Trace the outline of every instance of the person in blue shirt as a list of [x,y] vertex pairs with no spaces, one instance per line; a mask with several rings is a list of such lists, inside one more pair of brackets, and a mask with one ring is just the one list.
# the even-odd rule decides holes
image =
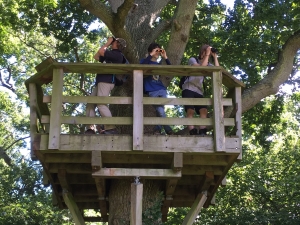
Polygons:
[[[166,89],[167,89],[162,82],[159,75],[151,75],[144,78],[143,82],[144,88],[144,92],[150,97],[160,97],[165,98],[167,97],[167,93]],[[148,48],[148,56],[140,61],[140,64],[148,64],[159,65],[158,59],[160,56],[165,60],[167,65],[171,65],[171,64],[167,56],[166,51],[162,49],[160,45],[156,43],[151,43]],[[163,127],[164,129],[166,134],[170,135],[174,134],[171,127],[167,125],[156,125],[154,129],[154,134],[161,134],[162,128]],[[166,117],[165,111],[163,105],[154,105],[156,111],[156,115],[159,117]]]

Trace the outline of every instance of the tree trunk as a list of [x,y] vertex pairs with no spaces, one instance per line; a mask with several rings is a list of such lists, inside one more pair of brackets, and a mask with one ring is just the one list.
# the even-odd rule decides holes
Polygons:
[[[120,180],[112,180],[110,188],[109,201],[109,225],[125,225],[130,224],[131,197],[131,183],[133,183],[133,180],[126,179]],[[155,196],[159,196],[162,190],[163,181],[147,180],[142,180],[141,182],[143,185],[143,203],[142,201],[143,213],[147,209],[151,208],[156,201],[162,201],[162,199],[159,199]],[[162,219],[153,217],[153,224],[159,223]],[[150,216],[148,213],[146,216]]]

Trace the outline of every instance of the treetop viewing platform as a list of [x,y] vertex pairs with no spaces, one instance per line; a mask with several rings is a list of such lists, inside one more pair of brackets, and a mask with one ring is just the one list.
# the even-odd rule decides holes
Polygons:
[[[214,196],[219,186],[226,183],[226,175],[231,166],[242,157],[241,138],[241,91],[245,85],[221,67],[203,67],[175,65],[106,64],[94,63],[63,63],[50,61],[41,64],[36,68],[39,72],[31,77],[25,82],[30,98],[30,116],[31,150],[32,157],[39,160],[43,166],[45,174],[45,184],[51,184],[55,202],[61,209],[69,208],[77,224],[83,224],[89,221],[108,221],[109,211],[111,207],[111,191],[113,180],[135,180],[131,187],[131,218],[132,224],[138,224],[141,219],[141,208],[142,197],[139,193],[143,190],[141,184],[147,180],[152,180],[160,182],[160,190],[163,194],[164,198],[162,202],[162,220],[166,220],[169,207],[191,207],[191,211],[186,217],[183,224],[192,224],[193,219],[197,216],[202,206],[207,207],[214,203]],[[212,98],[193,99],[185,98],[158,98],[144,97],[143,90],[143,76],[154,74],[170,77],[177,76],[211,76]],[[130,76],[129,82],[132,87],[133,92],[132,96],[113,96],[109,97],[87,96],[64,96],[64,78],[70,74],[126,74]],[[212,118],[172,118],[150,117],[144,116],[144,105],[206,105],[212,108]],[[61,112],[63,103],[82,104],[88,104],[130,105],[132,114],[108,118],[65,115]],[[112,124],[132,127],[131,131],[125,134],[103,135],[69,134],[62,132],[62,124]],[[144,126],[157,124],[166,125],[204,125],[212,127],[211,135],[202,136],[190,135],[152,135],[144,133]],[[101,217],[86,217],[83,213],[85,209],[95,209],[100,211]],[[231,118],[224,118],[224,107],[232,107],[235,115]],[[52,95],[45,95],[47,85],[47,94],[51,88]]]

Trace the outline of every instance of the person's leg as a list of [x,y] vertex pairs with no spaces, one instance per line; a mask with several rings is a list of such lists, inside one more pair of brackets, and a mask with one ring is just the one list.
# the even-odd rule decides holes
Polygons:
[[[100,82],[97,87],[98,87],[97,94],[97,96],[109,96],[109,95],[111,91],[114,87],[114,84],[110,83],[106,83]],[[112,117],[112,115],[107,105],[97,105],[99,111],[101,116],[104,117]],[[115,125],[106,125],[104,126],[105,130],[108,130],[115,129]]]
[[[164,107],[160,105],[153,105],[154,109],[155,108],[157,118],[158,117],[163,117],[163,115],[165,115],[164,111]],[[157,91],[149,92],[149,97],[160,97],[160,90]],[[160,125],[156,125],[154,129],[154,134],[160,134],[161,132],[161,130],[162,126]]]
[[[86,106],[86,117],[95,117],[95,109],[96,105],[94,104],[88,103]],[[87,124],[86,127],[86,131],[85,133],[91,134],[95,134],[95,125],[93,124]],[[97,94],[97,87],[96,85],[93,89],[92,94],[91,92],[90,96],[96,96]]]
[[[200,118],[207,118],[207,114],[208,114],[207,108],[202,108],[199,110]],[[199,135],[206,135],[207,130],[206,127],[207,126],[202,125],[200,126],[199,127]]]
[[[186,118],[193,118],[194,116],[195,111],[194,110],[194,106],[192,105],[186,105],[184,106],[186,114]],[[191,91],[186,89],[182,91],[182,98],[194,98],[194,92]],[[198,133],[196,127],[195,129],[194,125],[188,125],[189,133],[192,135],[196,135]]]

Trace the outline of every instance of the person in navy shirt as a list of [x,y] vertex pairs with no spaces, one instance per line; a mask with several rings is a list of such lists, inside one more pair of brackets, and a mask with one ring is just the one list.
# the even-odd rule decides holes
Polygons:
[[[144,87],[144,92],[150,97],[160,97],[165,98],[167,97],[167,93],[166,89],[167,89],[162,82],[159,75],[152,75],[145,77],[143,83]],[[161,56],[165,61],[167,65],[171,65],[171,64],[167,56],[166,51],[162,49],[160,45],[156,43],[151,43],[148,48],[148,56],[140,61],[140,64],[147,64],[160,65],[160,62],[158,62],[158,58]],[[164,129],[166,134],[170,135],[173,134],[172,128],[170,126],[166,125],[156,125],[154,129],[154,134],[161,134],[162,126]],[[156,111],[156,115],[159,117],[166,117],[165,111],[163,105],[154,105]]]

